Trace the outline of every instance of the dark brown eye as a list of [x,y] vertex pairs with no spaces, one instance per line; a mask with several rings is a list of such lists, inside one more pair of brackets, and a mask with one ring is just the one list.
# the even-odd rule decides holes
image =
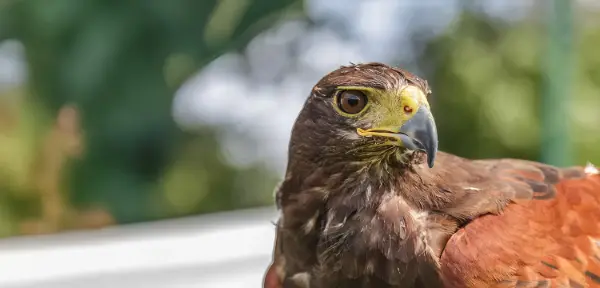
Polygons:
[[363,92],[354,90],[348,90],[341,93],[338,98],[338,107],[344,112],[348,114],[356,114],[362,111],[365,107],[367,103],[367,97]]

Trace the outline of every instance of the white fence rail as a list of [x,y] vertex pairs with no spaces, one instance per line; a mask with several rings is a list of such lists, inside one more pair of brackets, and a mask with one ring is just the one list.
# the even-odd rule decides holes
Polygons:
[[67,233],[57,235],[13,238],[0,241],[0,288],[72,288],[76,287],[91,288],[109,287],[114,288],[126,287],[163,288],[213,287],[226,288],[260,287],[265,270],[271,259],[276,213],[274,207],[225,213],[148,223],[127,225],[99,230]]

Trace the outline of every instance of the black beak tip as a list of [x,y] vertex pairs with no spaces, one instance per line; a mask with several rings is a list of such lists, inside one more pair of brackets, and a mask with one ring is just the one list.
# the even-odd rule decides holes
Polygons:
[[[429,167],[429,168],[433,168],[434,165],[437,152],[437,138],[431,139],[430,136],[426,135],[419,135],[421,140],[426,140],[422,142],[416,139],[412,139],[414,143],[417,148],[425,153],[427,158],[427,163]],[[428,145],[424,145],[425,142]]]
[[430,144],[425,150],[427,155],[427,161],[429,168],[433,168],[433,167],[435,163],[435,159],[438,151],[437,140],[438,139],[433,139]]
[[433,154],[428,154],[427,157],[428,158],[427,161],[429,168],[433,168],[435,161],[435,153],[431,153]]
[[421,106],[416,114],[403,125],[400,130],[400,136],[405,148],[424,151],[426,155],[429,168],[433,168],[436,155],[438,151],[438,138],[436,125],[427,107]]

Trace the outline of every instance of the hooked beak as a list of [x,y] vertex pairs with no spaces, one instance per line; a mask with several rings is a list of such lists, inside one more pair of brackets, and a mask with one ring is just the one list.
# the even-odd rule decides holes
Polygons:
[[432,115],[429,109],[422,105],[410,119],[400,127],[381,127],[368,129],[364,130],[359,128],[357,131],[360,136],[378,136],[392,138],[399,141],[403,147],[412,150],[417,150],[424,151],[427,155],[427,162],[429,167],[432,168],[434,164],[435,158],[438,148],[438,137],[436,125]]

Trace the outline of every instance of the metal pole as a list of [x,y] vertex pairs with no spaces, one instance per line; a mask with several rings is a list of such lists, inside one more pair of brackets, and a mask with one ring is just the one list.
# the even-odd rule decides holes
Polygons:
[[571,80],[573,68],[573,20],[571,0],[552,0],[547,24],[548,34],[547,56],[544,76],[544,94],[542,98],[542,161],[553,165],[562,166],[571,165],[572,153],[569,123],[570,118],[568,114],[571,94]]

